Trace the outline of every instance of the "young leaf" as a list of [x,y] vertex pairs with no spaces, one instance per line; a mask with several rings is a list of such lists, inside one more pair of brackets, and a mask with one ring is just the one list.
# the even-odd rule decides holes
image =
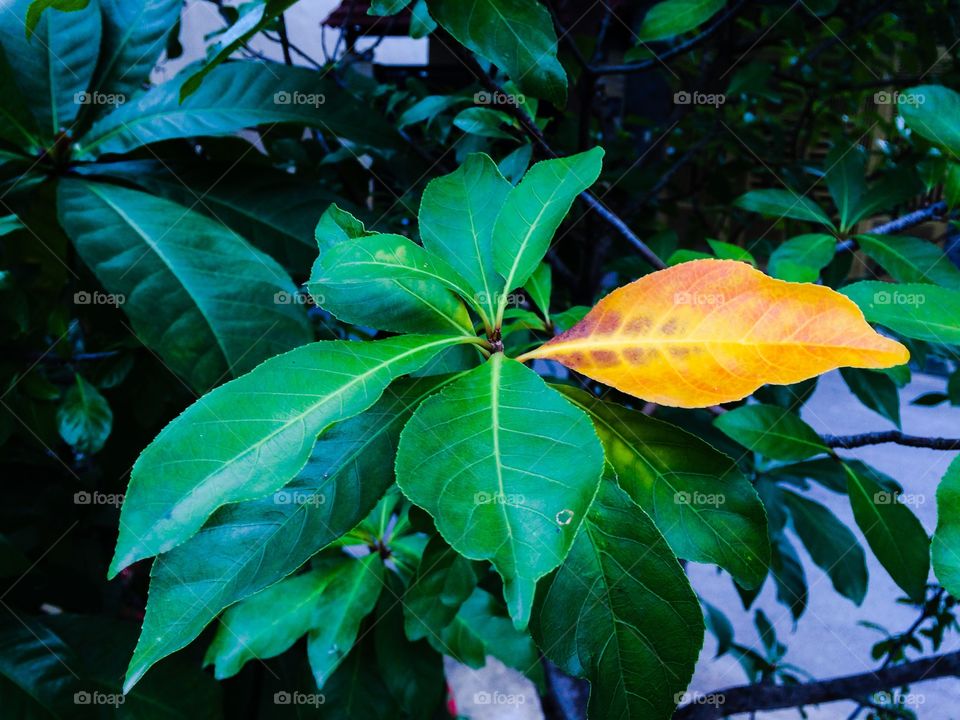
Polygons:
[[98,120],[75,145],[77,157],[91,158],[111,153],[124,153],[145,145],[175,138],[230,135],[243,128],[270,123],[289,123],[310,126],[374,147],[399,148],[400,140],[392,126],[320,73],[306,69],[277,64],[239,62],[221,65],[212,72],[199,90],[181,102],[180,92],[181,80],[177,78],[152,88]]
[[921,602],[924,597],[930,562],[929,540],[920,522],[907,506],[899,502],[896,495],[872,480],[844,465],[848,479],[848,492],[855,519],[877,558],[900,588],[915,602]]
[[756,261],[749,251],[737,245],[713,239],[708,239],[707,242],[717,258],[722,259],[735,260],[748,263],[756,267]]
[[246,372],[265,359],[309,341],[312,333],[302,308],[288,303],[278,303],[277,298],[294,297],[296,290],[286,271],[269,257],[248,245],[243,239],[214,220],[151,194],[104,183],[64,180],[59,183],[58,195],[60,220],[82,258],[131,321],[138,338],[200,393],[226,378]]
[[504,112],[484,107],[471,107],[460,112],[453,120],[454,126],[462,130],[467,134],[490,138],[499,139],[513,140],[515,136],[502,128],[512,125],[511,117]]
[[701,407],[744,398],[765,383],[792,384],[841,366],[878,368],[904,364],[910,356],[905,347],[874,332],[855,305],[827,287],[774,280],[746,264],[727,260],[697,260],[649,274],[603,298],[581,323],[518,359],[553,359],[592,378],[637,397],[670,406]]
[[[953,290],[926,284],[896,284],[874,281],[862,281],[843,288],[841,292],[855,302],[869,321],[882,325],[906,337],[944,344],[960,344],[960,290]],[[904,364],[908,358],[904,358],[893,365]]]
[[882,266],[896,280],[901,283],[931,283],[954,289],[960,289],[960,272],[947,256],[944,249],[930,242],[913,237],[859,235],[856,239],[861,249],[872,259]]
[[443,350],[464,340],[430,336],[405,336],[367,343],[336,341],[315,343],[268,360],[252,372],[218,388],[198,400],[161,432],[139,457],[133,469],[121,516],[120,532],[110,577],[134,561],[170,550],[193,535],[219,506],[261,497],[286,485],[305,465],[319,433],[332,423],[352,417],[371,406],[394,379],[418,369]]
[[437,332],[475,336],[466,309],[453,293],[453,287],[468,298],[471,294],[464,281],[439,258],[432,257],[428,251],[403,236],[390,234],[373,234],[340,243],[322,252],[314,265],[308,287],[319,305],[344,322],[400,332]]
[[816,565],[826,572],[837,592],[853,601],[857,606],[862,603],[867,590],[868,576],[864,551],[853,534],[833,513],[821,504],[795,493],[784,490],[781,495],[790,512],[794,528]]
[[833,224],[828,215],[813,201],[790,190],[767,189],[751,191],[742,196],[735,201],[734,205],[743,209],[778,219],[789,218],[818,223],[833,229]]
[[340,588],[346,579],[371,573],[375,577],[382,572],[382,563],[375,554],[359,560],[345,558],[337,561],[321,563],[318,569],[284,580],[231,607],[223,614],[215,636],[207,651],[204,663],[215,665],[215,678],[225,679],[238,673],[246,662],[256,658],[265,659],[277,656],[286,650],[309,631],[329,622],[329,614],[342,599]]
[[500,305],[501,313],[506,304],[506,293],[525,284],[546,254],[557,228],[569,211],[576,196],[591,186],[599,176],[604,150],[598,147],[586,152],[565,158],[542,161],[533,166],[518,185],[511,189],[496,221],[493,232],[494,267],[505,279]]
[[364,224],[350,213],[335,204],[330,204],[322,215],[315,228],[314,237],[321,254],[348,240],[376,235],[376,233],[366,230]]
[[830,263],[835,254],[836,240],[832,235],[822,234],[806,234],[790,239],[783,243],[771,254],[767,271],[773,277],[793,282],[815,282],[819,277],[820,271]]
[[704,626],[699,604],[677,560],[649,517],[607,476],[565,563],[548,579],[540,595],[532,629],[535,640],[547,656],[569,674],[588,678],[591,684],[588,713],[591,718],[667,719],[673,714],[677,694],[686,689],[703,641]]
[[774,459],[793,461],[803,460],[817,454],[827,452],[827,448],[818,434],[794,413],[775,406],[759,404],[743,405],[714,419],[714,425],[728,436],[749,449]]
[[3,3],[3,17],[0,23],[0,41],[16,82],[45,138],[53,138],[61,130],[71,129],[83,104],[79,100],[89,88],[97,61],[102,29],[101,15],[98,3],[88,3],[84,9],[67,12],[52,8],[42,13],[36,21],[31,33],[26,27],[28,8],[34,4],[34,0],[10,0]]
[[103,15],[103,49],[94,87],[104,94],[117,94],[128,100],[139,91],[166,47],[166,38],[178,20],[184,4],[183,0],[99,0]]
[[827,170],[824,179],[840,214],[840,230],[846,233],[857,220],[861,200],[866,193],[866,156],[858,146],[846,147],[836,145],[826,157]]
[[460,43],[503,69],[524,93],[548,99],[560,108],[566,105],[567,79],[563,67],[557,58],[557,39],[550,13],[538,0],[427,0],[430,15]]
[[790,610],[792,616],[795,621],[799,619],[808,605],[809,595],[807,582],[803,565],[794,548],[784,533],[780,532],[771,537],[771,575],[774,581],[778,601]]
[[410,37],[414,39],[421,39],[428,36],[437,28],[437,24],[430,14],[426,0],[415,0],[411,13],[410,26]]
[[637,35],[637,40],[642,43],[646,43],[668,39],[694,29],[708,20],[725,6],[725,0],[665,0],[648,9]]
[[492,242],[493,224],[511,188],[488,155],[472,153],[454,173],[431,181],[424,191],[419,212],[420,231],[424,247],[452,267],[464,278],[491,322],[495,315],[497,293],[501,291],[503,281],[494,268]]
[[491,359],[422,404],[402,432],[397,459],[397,481],[406,496],[433,516],[440,533],[451,546],[470,559],[491,561],[504,580],[504,591],[511,617],[519,630],[527,627],[537,581],[562,562],[594,496],[602,470],[603,451],[588,418],[524,366],[496,352]]
[[74,384],[69,387],[57,412],[59,431],[62,438],[79,452],[86,454],[94,454],[102,448],[112,429],[113,415],[108,403],[98,390],[77,373]]
[[549,310],[552,287],[552,280],[551,269],[548,263],[540,263],[526,284],[525,288],[545,318],[549,318]]
[[896,385],[890,377],[880,372],[847,368],[841,368],[841,374],[846,384],[854,394],[865,406],[891,421],[899,428],[901,427],[899,393]]
[[564,395],[590,415],[605,449],[607,460],[616,472],[620,485],[650,516],[677,555],[685,559],[716,564],[727,570],[745,587],[757,586],[767,574],[769,551],[765,513],[756,492],[731,459],[698,438],[676,427],[615,404],[602,401],[578,389],[564,386],[556,386]]
[[355,527],[373,508],[393,480],[393,463],[400,432],[416,405],[449,380],[434,378],[395,382],[373,407],[354,418],[335,424],[321,434],[304,469],[282,491],[254,501],[226,505],[217,511],[198,534],[157,559],[152,569],[149,595],[141,637],[130,665],[125,686],[128,691],[154,663],[191,642],[222,609],[262,590],[293,572],[317,552]]
[[956,457],[951,463],[943,477],[937,490],[938,523],[932,539],[932,562],[936,577],[952,596],[960,596],[960,457]]
[[465,558],[454,550],[438,535],[431,539],[423,553],[417,572],[403,598],[404,622],[407,636],[412,640],[418,640],[440,632],[453,621],[461,606],[472,594],[479,578],[478,564]]

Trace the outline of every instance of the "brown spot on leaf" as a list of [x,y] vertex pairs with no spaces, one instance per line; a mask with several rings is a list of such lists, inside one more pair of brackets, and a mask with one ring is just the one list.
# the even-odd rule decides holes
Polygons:
[[679,325],[676,319],[669,319],[660,329],[663,334],[669,336],[677,334],[679,329]]
[[652,323],[649,317],[645,316],[637,316],[632,318],[627,325],[627,331],[632,334],[646,334],[651,330]]
[[600,367],[606,367],[618,364],[619,358],[615,352],[607,350],[595,350],[591,352],[591,357],[594,362],[594,364]]
[[625,358],[630,364],[639,365],[646,363],[650,355],[650,351],[646,349],[632,347],[624,350],[623,353]]
[[603,315],[599,321],[597,328],[597,332],[601,334],[612,334],[619,328],[621,321],[621,317],[619,313],[610,311]]

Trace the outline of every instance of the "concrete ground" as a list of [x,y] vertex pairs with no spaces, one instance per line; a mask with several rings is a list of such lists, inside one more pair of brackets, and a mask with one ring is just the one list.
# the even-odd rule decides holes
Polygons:
[[[895,602],[903,595],[867,548],[869,591],[860,608],[836,593],[826,575],[816,566],[797,542],[810,590],[810,603],[795,628],[787,610],[776,602],[773,584],[768,580],[752,609],[762,608],[775,626],[779,639],[790,647],[784,660],[800,667],[819,679],[867,671],[877,666],[870,658],[870,649],[881,635],[857,623],[864,621],[879,623],[894,632],[906,629],[916,617],[914,609]],[[480,720],[534,720],[543,717],[533,685],[492,658],[485,669],[476,672],[447,660],[447,674],[462,716]],[[957,454],[886,444],[841,453],[846,456],[858,458],[898,480],[917,502],[911,507],[930,533],[936,526],[935,490],[947,466]],[[863,407],[850,393],[837,372],[822,377],[817,390],[804,409],[802,417],[820,433],[849,434],[894,428],[890,422]],[[901,393],[903,431],[913,435],[960,436],[960,408],[941,406],[934,409],[909,405],[909,401],[924,393],[944,390],[945,379],[919,374]],[[709,566],[690,563],[687,570],[697,592],[728,615],[734,627],[737,643],[760,648],[752,612],[745,612],[728,576]],[[943,679],[915,685],[908,706],[922,720],[960,720],[960,679]],[[706,693],[747,682],[741,667],[731,656],[714,659],[717,643],[708,632],[689,692]],[[865,550],[868,546],[855,525],[847,499],[814,485],[808,496],[826,505],[857,534]],[[843,720],[854,709],[854,703],[834,703],[807,710],[810,720]],[[796,710],[757,713],[757,720],[799,719]],[[941,652],[960,649],[960,636],[949,633]],[[523,701],[493,703],[494,691],[506,698],[523,696]],[[737,715],[736,720],[746,720],[749,715]]]

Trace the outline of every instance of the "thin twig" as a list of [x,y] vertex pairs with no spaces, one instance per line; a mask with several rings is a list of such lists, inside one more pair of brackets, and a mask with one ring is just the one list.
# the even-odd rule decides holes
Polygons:
[[905,446],[947,451],[960,450],[960,438],[923,437],[907,435],[899,431],[892,430],[843,436],[826,435],[822,436],[824,442],[828,447],[846,449],[886,443],[894,443]]
[[[894,219],[870,230],[867,234],[874,235],[896,234],[908,228],[927,221],[940,218],[948,209],[946,202],[940,201],[929,206],[915,211]],[[853,251],[856,247],[856,241],[852,239],[847,239],[839,242],[836,247],[836,252]]]

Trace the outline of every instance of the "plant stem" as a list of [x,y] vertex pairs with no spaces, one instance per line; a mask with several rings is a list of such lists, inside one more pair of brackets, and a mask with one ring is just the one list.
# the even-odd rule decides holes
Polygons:
[[899,431],[881,431],[845,436],[824,435],[823,440],[828,447],[848,449],[865,446],[887,443],[894,443],[906,446],[948,451],[955,450],[960,450],[960,439],[956,438],[926,437],[907,435]]

